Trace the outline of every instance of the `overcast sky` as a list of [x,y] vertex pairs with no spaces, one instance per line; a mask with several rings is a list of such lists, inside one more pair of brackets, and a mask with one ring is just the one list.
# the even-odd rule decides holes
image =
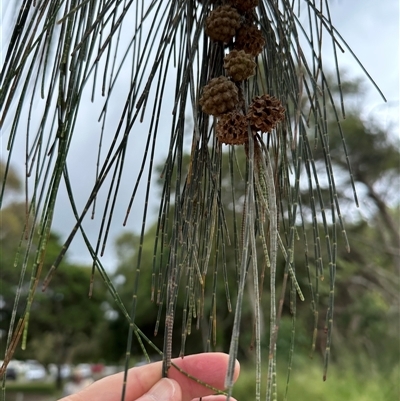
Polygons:
[[[391,131],[395,137],[399,135],[398,125],[399,93],[399,0],[332,0],[330,4],[333,24],[345,39],[386,96],[388,102],[384,103],[378,92],[374,89],[372,84],[366,84],[368,91],[365,97],[365,104],[363,108],[365,116],[374,116],[386,127],[394,126]],[[74,156],[70,160],[68,165],[73,177],[75,194],[82,205],[86,198],[89,190],[86,179],[92,180],[94,170],[78,168],[74,169],[74,162],[78,164],[82,161],[95,163],[95,156],[91,157],[87,149],[93,146],[93,139],[85,135],[85,131],[93,128],[84,124],[79,127],[83,135],[75,141],[72,149]],[[112,247],[112,240],[122,229],[122,223],[125,213],[126,206],[130,196],[139,167],[139,162],[132,157],[128,162],[127,170],[131,175],[132,179],[127,178],[121,192],[121,208],[117,211],[113,224],[112,237],[108,247],[108,251],[103,259],[106,267],[110,268],[114,267],[116,262]],[[73,220],[70,213],[64,209],[62,198],[66,194],[62,188],[53,227],[56,232],[66,236],[72,227]],[[363,72],[348,52],[344,54],[339,54],[339,62],[351,77],[363,77]],[[78,238],[70,249],[69,258],[81,262],[90,262],[89,256],[82,241]],[[139,230],[142,213],[142,205],[137,201],[131,214],[126,230]],[[88,232],[94,235],[98,229],[99,223],[99,218],[93,222],[86,220],[85,227]],[[85,113],[85,117],[91,114],[98,116],[98,111],[94,105],[89,105]],[[152,197],[151,212],[155,217],[157,192],[153,190]],[[8,133],[3,131],[1,141],[2,159],[5,159],[5,139]],[[333,59],[328,45],[326,51],[325,64],[328,68]],[[144,138],[139,139],[136,134],[135,150],[143,149]],[[165,155],[165,146],[159,146],[157,156],[160,163]],[[141,185],[138,197],[143,196],[145,186]],[[111,105],[117,116],[118,105]],[[1,41],[5,40],[4,34]]]
[[[370,84],[366,84],[369,90],[365,106],[365,113],[379,113],[383,123],[388,122],[396,123],[398,131],[399,73],[399,0],[383,0],[379,1],[373,0],[333,0],[331,3],[332,19],[336,27],[372,77],[384,94],[388,102],[385,104],[379,95]],[[363,76],[363,72],[355,62],[352,56],[348,53],[339,55],[342,66],[347,67],[350,73],[355,76]]]

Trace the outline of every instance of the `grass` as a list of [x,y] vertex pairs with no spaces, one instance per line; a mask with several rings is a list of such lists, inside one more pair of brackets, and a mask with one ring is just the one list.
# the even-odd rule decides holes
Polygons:
[[[341,369],[337,366],[331,365],[329,369],[329,375],[327,381],[322,381],[322,367],[316,365],[312,360],[308,364],[304,363],[300,366],[294,367],[292,371],[286,401],[344,401],[377,401],[400,400],[400,365],[387,374],[377,372],[368,374],[357,372],[350,368],[346,369]],[[233,391],[233,396],[238,400],[254,399],[255,389],[254,381],[255,375],[251,368],[245,365],[241,369],[241,373],[238,382]],[[278,401],[285,400],[286,380],[286,373],[283,369],[278,376]],[[262,388],[261,400],[265,398],[265,388]]]
[[56,391],[56,387],[54,382],[45,382],[41,381],[35,382],[23,382],[15,381],[17,382],[7,381],[6,388],[7,392],[17,392],[31,394],[54,394]]

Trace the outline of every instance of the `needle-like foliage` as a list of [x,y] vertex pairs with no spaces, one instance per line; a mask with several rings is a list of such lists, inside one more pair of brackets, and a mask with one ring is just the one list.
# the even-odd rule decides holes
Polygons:
[[[317,324],[319,288],[322,279],[327,275],[330,301],[326,316],[327,331],[324,376],[328,366],[333,322],[337,233],[346,237],[336,190],[330,155],[327,113],[334,113],[338,122],[344,113],[343,100],[335,105],[324,70],[322,43],[330,41],[339,88],[340,74],[335,53],[348,48],[331,21],[328,1],[262,0],[258,1],[134,0],[19,0],[18,16],[12,29],[0,76],[0,126],[7,141],[7,169],[13,163],[24,163],[27,219],[22,241],[26,241],[26,254],[17,255],[14,266],[21,271],[21,284],[27,271],[32,272],[27,300],[17,295],[15,303],[25,302],[25,311],[18,322],[14,317],[10,328],[4,368],[27,330],[30,308],[39,284],[47,287],[75,236],[80,232],[93,259],[93,275],[97,270],[130,324],[127,365],[132,342],[136,337],[145,351],[147,341],[135,324],[138,286],[148,286],[151,297],[165,313],[163,358],[165,375],[171,364],[172,340],[177,313],[183,318],[181,355],[185,354],[185,343],[194,322],[208,321],[207,351],[215,345],[217,325],[216,316],[216,289],[218,280],[228,281],[228,274],[236,270],[235,288],[226,285],[227,304],[234,314],[229,367],[226,379],[228,395],[232,392],[234,363],[238,350],[242,306],[246,287],[250,287],[254,298],[257,400],[263,390],[261,383],[265,382],[267,400],[276,399],[276,345],[285,297],[289,292],[294,322],[296,298],[308,298]],[[101,262],[111,227],[120,223],[112,219],[119,204],[118,193],[130,186],[132,192],[126,215],[126,222],[140,193],[139,187],[144,187],[141,235],[136,266],[131,267],[135,282],[130,313],[125,309]],[[147,222],[156,150],[159,142],[168,149],[162,174],[163,188],[159,204],[158,225],[154,248],[153,278],[151,283],[140,282],[140,270],[152,268],[141,264],[142,245]],[[67,189],[69,205],[77,221],[49,272],[41,269],[61,186]],[[87,158],[72,166],[70,160],[83,135],[92,135],[88,128],[95,133],[89,153],[96,152],[96,178],[83,184],[91,189],[83,207],[77,205],[70,171],[89,169]],[[262,362],[260,301],[264,286],[270,299],[269,324],[269,353],[266,363]],[[221,76],[236,100],[224,106],[227,96],[211,100],[211,110],[204,107],[206,87],[213,79]],[[299,188],[307,188],[313,228],[313,245],[297,239],[303,237],[304,218]],[[210,22],[210,15],[220,9],[230,16],[231,36],[218,36],[219,24]],[[90,215],[101,220],[96,241],[86,234],[85,224]],[[313,149],[322,148],[326,171],[321,174],[314,163]],[[126,172],[126,164],[133,158],[141,165],[135,178]],[[310,291],[305,294],[296,277],[300,274],[308,275]],[[235,249],[235,266],[227,266],[225,257],[228,246]],[[294,253],[305,253],[305,269],[294,266]],[[328,182],[330,201],[324,205],[320,181]],[[230,182],[222,181],[223,160],[229,160]],[[239,51],[245,73],[232,54],[228,62],[223,58],[235,49]],[[87,111],[90,102],[101,106],[99,116]],[[177,307],[178,294],[183,294],[185,307],[181,312]],[[228,193],[233,207],[227,210],[222,200]],[[308,246],[313,247],[315,264],[309,264]],[[278,255],[286,261],[283,269],[277,270]],[[223,145],[224,134],[231,139],[230,146]],[[24,152],[26,160],[16,160],[14,156]],[[326,247],[328,259],[322,260],[322,247]],[[228,224],[227,214],[233,215],[233,225]],[[190,155],[188,166],[184,164],[185,153]],[[265,381],[261,373],[264,365],[267,371]],[[35,250],[33,261],[26,255]]]

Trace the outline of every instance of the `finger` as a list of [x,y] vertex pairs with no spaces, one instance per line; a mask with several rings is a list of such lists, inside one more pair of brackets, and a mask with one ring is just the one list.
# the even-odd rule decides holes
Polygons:
[[[95,382],[91,385],[78,393],[62,399],[58,401],[89,401],[93,400],[100,401],[120,401],[121,399],[124,375],[124,371],[104,378]],[[145,394],[150,389],[162,378],[161,372],[162,366],[162,362],[158,362],[131,369],[128,372],[125,401],[134,401]]]
[[181,391],[180,387],[177,382],[171,379],[164,378],[159,381],[146,393],[137,399],[137,401],[181,401]]
[[[226,396],[224,395],[209,395],[211,396],[207,396],[199,398],[194,399],[191,401],[226,401]],[[237,401],[235,398],[231,397],[230,396],[230,401]]]
[[[212,386],[220,390],[224,390],[224,385],[227,369],[229,357],[227,354],[219,353],[205,353],[187,356],[182,359],[177,359],[173,362],[183,370],[199,380]],[[203,397],[215,393],[210,389],[190,378],[189,378],[172,366],[167,375],[178,382],[182,390],[182,401],[189,401],[195,398]],[[239,362],[236,362],[234,377],[234,382],[238,378],[240,370]]]
[[[100,401],[120,401],[121,399],[124,375],[124,371],[104,378],[95,382],[78,393],[64,398],[58,401],[89,401],[93,400]],[[145,394],[148,391],[162,378],[161,372],[162,366],[162,362],[158,362],[131,369],[128,372],[125,401],[134,401]]]
[[[228,360],[228,355],[221,353],[204,353],[175,359],[172,361],[186,372],[216,388],[223,390]],[[126,401],[133,401],[142,396],[162,378],[162,362],[156,362],[129,370],[126,388]],[[59,401],[85,401],[93,399],[97,401],[120,401],[124,374],[121,372],[98,381],[93,384],[79,393],[65,398]],[[213,392],[184,375],[174,368],[172,366],[169,371],[169,377],[177,381],[181,387],[183,401],[188,401],[192,399],[212,394]],[[239,365],[238,362],[235,373],[235,380],[239,373]]]

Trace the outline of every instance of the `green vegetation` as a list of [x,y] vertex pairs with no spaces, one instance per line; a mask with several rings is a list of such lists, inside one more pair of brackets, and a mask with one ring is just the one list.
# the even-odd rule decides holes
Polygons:
[[51,395],[56,395],[58,392],[54,382],[7,382],[7,393],[25,393],[30,395],[32,394]]
[[[400,393],[399,375],[400,375],[399,365],[395,366],[389,374],[384,374],[378,371],[374,372],[355,371],[353,366],[349,365],[346,369],[342,369],[335,365],[331,365],[328,381],[322,381],[321,367],[310,361],[304,360],[294,365],[288,388],[287,395],[287,400],[306,401],[382,401],[397,400]],[[237,400],[245,400],[250,398],[250,395],[254,394],[254,372],[252,372],[253,367],[245,365],[241,369],[241,374],[237,384],[234,388],[233,394]],[[285,370],[283,368],[278,377],[278,400],[285,400],[286,390]]]

